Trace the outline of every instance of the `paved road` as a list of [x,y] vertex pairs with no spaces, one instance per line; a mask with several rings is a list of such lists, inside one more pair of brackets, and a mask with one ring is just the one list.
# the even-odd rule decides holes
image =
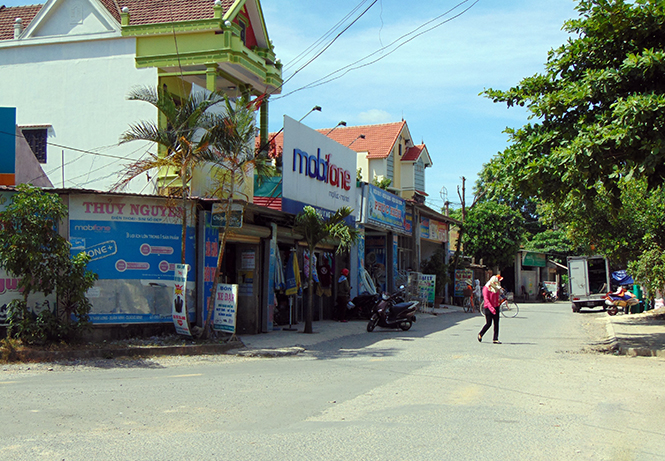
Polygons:
[[568,304],[523,305],[518,318],[501,320],[501,345],[477,342],[476,335],[484,320],[480,316],[456,313],[422,319],[408,332],[379,330],[314,344],[299,356],[267,359],[229,356],[110,361],[104,366],[58,366],[6,371],[0,374],[2,434],[0,438],[0,459],[15,460],[360,460],[430,460],[453,459],[496,460],[638,460],[665,459],[665,437],[662,430],[665,407],[662,396],[663,359],[619,356],[594,352],[605,339],[605,313],[571,314]]

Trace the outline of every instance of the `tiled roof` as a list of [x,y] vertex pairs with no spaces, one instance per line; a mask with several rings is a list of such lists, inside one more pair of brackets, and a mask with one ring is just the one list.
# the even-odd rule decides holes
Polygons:
[[417,161],[426,145],[422,144],[421,145],[410,147],[402,157],[401,161]]
[[[214,0],[104,0],[105,5],[113,15],[114,13],[108,4],[116,3],[118,12],[127,6],[130,16],[130,25],[138,25],[158,23],[175,22],[202,19],[210,19],[214,17],[213,12]],[[222,6],[224,12],[228,11],[235,1],[231,0],[221,0]]]
[[11,7],[5,7],[4,5],[0,5],[0,40],[10,40],[14,38],[14,26],[16,18],[22,18],[23,29],[27,28],[30,23],[44,5],[38,4],[34,5]]
[[[366,152],[369,159],[376,158],[384,158],[388,157],[398,137],[406,123],[405,121],[395,122],[395,123],[335,128],[328,136],[343,145],[348,146],[353,150],[357,152]],[[331,129],[316,130],[323,134],[327,134]],[[365,135],[365,139],[357,138],[361,135]]]
[[[402,121],[396,123],[335,128],[328,136],[337,142],[345,146],[350,146],[350,149],[359,152],[367,153],[367,158],[384,158],[388,157],[394,145],[406,122]],[[283,148],[283,133],[279,133],[275,138],[271,150],[271,154],[277,151],[277,156],[281,156]],[[331,128],[315,130],[325,135],[331,130]],[[269,139],[273,139],[274,133],[270,133]],[[364,139],[358,136],[365,135]],[[257,137],[257,147],[259,141]]]
[[[120,13],[124,7],[128,8],[130,16],[130,25],[139,25],[159,23],[176,22],[203,19],[210,19],[214,17],[213,6],[215,0],[99,0],[103,5],[118,22],[120,22]],[[6,7],[0,4],[0,40],[14,39],[14,21],[19,16],[23,21],[23,29],[27,27],[43,6],[42,4],[28,6]],[[228,12],[235,0],[221,0],[224,13]]]

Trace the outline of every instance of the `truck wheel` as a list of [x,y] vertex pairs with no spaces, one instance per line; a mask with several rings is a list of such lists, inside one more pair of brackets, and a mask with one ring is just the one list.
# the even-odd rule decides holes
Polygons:
[[580,307],[578,306],[574,303],[572,305],[572,310],[575,314],[576,313],[580,312]]

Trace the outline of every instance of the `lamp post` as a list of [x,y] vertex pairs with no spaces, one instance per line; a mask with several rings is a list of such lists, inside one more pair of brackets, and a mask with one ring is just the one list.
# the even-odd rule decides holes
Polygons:
[[347,147],[350,147],[356,140],[361,139],[365,139],[366,136],[363,134],[361,134],[357,136]]
[[329,136],[331,132],[335,130],[337,127],[342,126],[347,126],[347,123],[344,121],[340,121],[338,124],[326,133],[326,136]]
[[300,122],[307,116],[311,113],[315,111],[319,111],[320,112],[322,110],[321,106],[317,106],[319,105],[315,106],[306,114],[298,121]]

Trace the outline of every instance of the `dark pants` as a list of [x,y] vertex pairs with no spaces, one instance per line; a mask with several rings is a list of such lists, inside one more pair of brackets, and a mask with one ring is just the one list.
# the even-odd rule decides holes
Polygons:
[[496,313],[492,314],[490,310],[484,307],[484,313],[486,320],[486,322],[480,333],[481,338],[485,334],[492,324],[494,322],[494,330],[493,341],[498,341],[499,333],[499,321],[500,309],[495,307]]
[[337,312],[338,320],[342,321],[346,319],[346,315],[348,308],[347,306],[349,301],[349,297],[343,296],[338,296],[337,299]]

